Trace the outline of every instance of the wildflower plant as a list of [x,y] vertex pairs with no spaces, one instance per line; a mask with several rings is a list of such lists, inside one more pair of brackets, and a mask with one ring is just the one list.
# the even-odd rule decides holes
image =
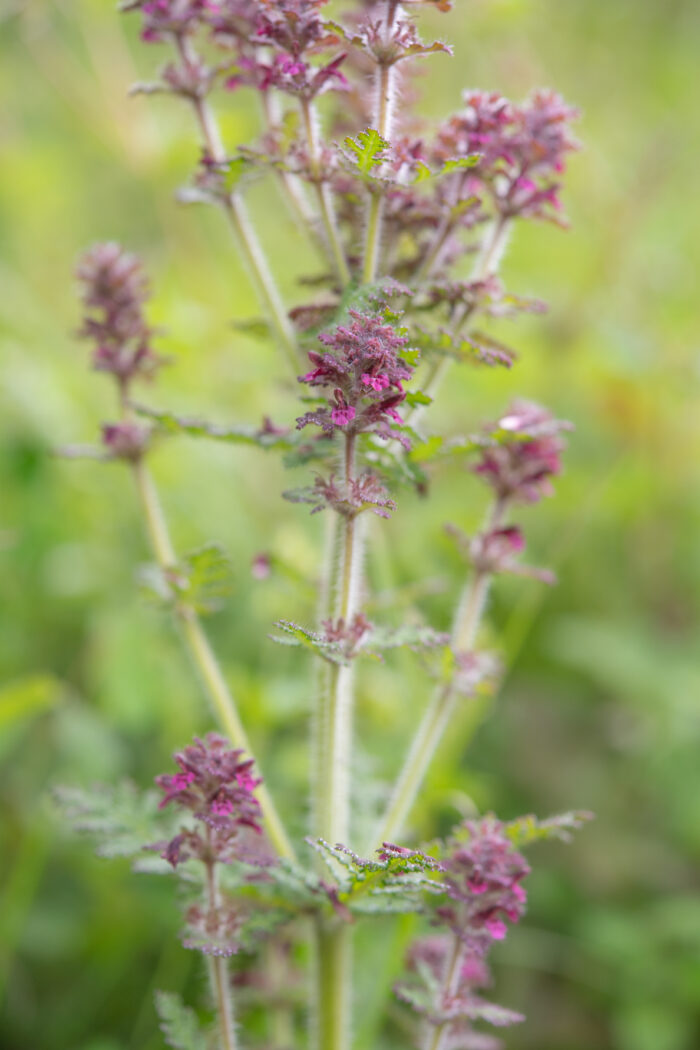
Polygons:
[[[218,728],[176,753],[174,770],[156,777],[159,795],[112,788],[86,796],[65,788],[60,794],[76,825],[102,838],[105,851],[135,854],[137,867],[180,877],[185,903],[183,944],[208,960],[215,1017],[211,1032],[171,994],[157,998],[164,1036],[172,1047],[253,1047],[253,1037],[235,1020],[233,987],[225,958],[242,950],[265,958],[267,972],[289,957],[289,946],[311,941],[307,1007],[314,1050],[349,1050],[352,1038],[353,929],[379,914],[418,913],[424,926],[395,989],[417,1046],[424,1050],[490,1049],[500,1044],[491,1031],[523,1019],[486,998],[489,952],[524,915],[529,864],[520,851],[541,837],[565,837],[587,817],[582,812],[540,822],[531,816],[505,824],[489,814],[458,824],[449,838],[422,846],[410,842],[410,812],[458,708],[497,684],[499,659],[478,648],[480,626],[494,577],[507,572],[532,577],[534,586],[555,582],[551,571],[520,564],[525,539],[517,509],[552,494],[570,427],[541,406],[516,399],[496,421],[474,421],[467,436],[430,433],[434,405],[448,370],[462,365],[511,369],[516,354],[480,328],[480,322],[545,309],[505,287],[499,265],[510,234],[534,220],[563,224],[560,195],[566,162],[577,145],[570,127],[577,113],[552,91],[537,91],[520,104],[491,93],[467,90],[444,122],[422,128],[409,106],[397,107],[398,92],[409,98],[415,68],[451,52],[445,42],[424,42],[417,24],[422,7],[448,14],[451,0],[356,0],[332,18],[325,0],[127,0],[122,10],[140,22],[142,42],[154,52],[155,80],[134,86],[137,93],[170,95],[190,110],[200,158],[180,198],[218,208],[229,225],[290,378],[287,419],[217,425],[142,404],[141,382],[155,383],[166,360],[157,350],[158,333],[148,321],[149,284],[138,258],[113,242],[87,250],[76,268],[84,315],[79,334],[89,344],[93,368],[113,378],[116,416],[103,424],[99,446],[67,448],[66,453],[123,462],[132,473],[155,563],[145,580],[154,598],[170,609],[198,672]],[[253,445],[309,472],[308,484],[283,496],[324,516],[327,528],[317,623],[305,626],[280,618],[273,639],[306,649],[316,664],[310,744],[311,813],[308,839],[292,841],[257,765],[238,708],[201,621],[226,598],[227,556],[213,545],[178,555],[147,463],[153,447],[173,434]],[[367,618],[363,559],[369,520],[400,512],[402,488],[422,492],[444,459],[463,461],[464,500],[470,499],[472,475],[490,489],[491,507],[483,529],[472,537],[447,524],[466,564],[449,631],[408,623],[395,629]],[[361,841],[351,819],[353,738],[357,665],[359,658],[381,659],[400,646],[417,651],[434,681],[402,768],[369,841]],[[276,284],[273,265],[261,246],[246,206],[246,187],[255,173],[272,179],[319,255],[311,300],[285,307]],[[216,114],[232,91],[258,97],[263,118],[255,143],[225,143]],[[290,1024],[287,1047],[305,1045],[304,1028]],[[266,577],[271,563],[261,555],[254,565],[255,576]],[[270,1011],[284,1009],[271,993]]]

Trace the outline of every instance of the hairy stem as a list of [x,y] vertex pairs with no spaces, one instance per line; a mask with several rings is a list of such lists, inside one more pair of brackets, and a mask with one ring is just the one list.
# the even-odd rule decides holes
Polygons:
[[[400,834],[447,727],[453,719],[459,696],[454,686],[454,678],[450,678],[436,689],[415,734],[406,759],[395,786],[386,811],[380,823],[371,848],[384,841],[394,841]],[[463,587],[455,613],[451,635],[451,646],[456,653],[472,651],[486,603],[492,577],[490,572],[477,570]],[[486,527],[489,532],[501,524],[506,507],[504,501],[496,500],[488,518]]]
[[[364,258],[363,279],[364,283],[373,283],[377,278],[379,268],[384,217],[384,194],[378,187],[370,196],[368,211],[365,254]],[[376,92],[375,107],[375,127],[383,139],[390,140],[392,132],[393,113],[395,101],[395,72],[394,65],[380,62],[377,69],[375,87]],[[385,42],[388,43],[394,27],[399,0],[387,0],[387,11],[384,29]]]
[[[436,1004],[440,1009],[441,1001],[455,993],[458,986],[463,954],[463,945],[455,935],[451,953],[440,994],[440,1001]],[[445,1038],[448,1033],[449,1022],[441,1022],[429,1032],[425,1045],[425,1050],[442,1050]]]
[[[245,750],[249,755],[253,753],[234,700],[210,643],[194,610],[185,606],[178,609],[181,633],[193,662],[197,669],[207,696],[221,726],[235,747]],[[160,500],[151,476],[144,462],[140,460],[134,463],[133,472],[149,538],[158,566],[165,572],[172,569],[177,560]],[[294,859],[294,852],[278,813],[264,783],[258,788],[257,795],[262,808],[266,829],[273,846],[281,856]]]
[[[259,298],[268,314],[278,342],[295,375],[299,364],[299,354],[295,336],[265,254],[251,223],[246,206],[240,194],[234,191],[222,199],[222,205],[232,227],[248,267]],[[205,98],[193,97],[191,101],[203,146],[214,163],[224,164],[227,158],[219,127],[213,111]],[[194,60],[189,39],[179,34],[175,38],[176,46],[182,62],[187,65]]]
[[[325,672],[317,717],[315,748],[314,809],[315,833],[333,844],[349,841],[350,787],[350,764],[352,744],[353,668],[332,664]],[[317,1050],[348,1050],[350,1037],[352,942],[350,929],[336,920],[329,922],[321,918],[316,923],[316,940],[314,1037]],[[352,515],[339,516],[337,539],[330,533],[327,539],[337,577],[335,591],[335,617],[348,625],[355,616],[359,605],[361,549],[360,522]],[[343,451],[343,476],[346,489],[352,484],[355,470],[355,436],[346,435]]]
[[[233,1008],[227,962],[222,956],[208,956],[207,960],[214,1003],[216,1011],[221,1044],[221,1050],[236,1050],[237,1044],[235,1032]],[[220,905],[220,900],[215,861],[210,858],[205,861],[207,896],[207,903],[210,911],[216,911]],[[211,831],[207,826],[207,841],[211,843]]]
[[[352,741],[353,667],[331,664],[326,676],[326,688],[320,702],[317,760],[318,766],[315,789],[315,805],[316,833],[332,843],[349,840],[349,772]],[[338,539],[339,557],[335,566],[337,576],[335,618],[349,625],[357,612],[359,596],[361,557],[361,523],[352,515],[342,515]],[[348,488],[354,477],[355,436],[347,435],[344,445],[343,470],[345,484]]]
[[352,948],[351,931],[347,925],[326,925],[320,920],[316,925],[314,975],[314,1029],[312,1033],[313,1045],[319,1050],[347,1050],[350,1044],[350,1033]]
[[333,203],[328,185],[322,177],[317,115],[310,99],[301,98],[300,105],[309,158],[309,162],[313,179],[321,218],[326,238],[337,277],[343,286],[350,284],[351,276],[338,230]]

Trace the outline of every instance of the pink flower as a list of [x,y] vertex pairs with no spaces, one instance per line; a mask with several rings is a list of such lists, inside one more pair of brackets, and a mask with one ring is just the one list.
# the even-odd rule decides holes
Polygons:
[[381,374],[373,376],[367,373],[363,373],[361,378],[363,383],[378,392],[387,388],[390,384],[389,377]]
[[507,932],[506,924],[501,920],[494,918],[489,918],[484,922],[485,927],[489,932],[494,940],[501,940],[505,939]]
[[334,424],[338,426],[343,426],[353,421],[356,415],[356,410],[353,406],[344,405],[333,409],[331,413],[331,419]]

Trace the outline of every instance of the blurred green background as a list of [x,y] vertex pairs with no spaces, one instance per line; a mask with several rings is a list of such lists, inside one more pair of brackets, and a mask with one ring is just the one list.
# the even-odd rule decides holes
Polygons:
[[[414,816],[417,836],[445,829],[472,802],[507,817],[585,806],[598,817],[570,846],[549,846],[534,854],[530,912],[497,953],[497,997],[528,1014],[528,1023],[507,1033],[507,1046],[528,1050],[692,1050],[700,1046],[700,352],[697,302],[700,261],[697,89],[700,6],[693,0],[457,0],[451,15],[431,20],[457,51],[426,63],[421,107],[431,117],[457,107],[461,88],[480,86],[520,97],[536,86],[552,85],[581,108],[584,151],[573,160],[565,196],[572,232],[530,224],[520,228],[504,263],[510,289],[548,299],[550,314],[498,329],[523,355],[513,373],[464,371],[451,382],[431,423],[443,433],[468,430],[519,394],[542,400],[577,425],[555,498],[523,513],[531,562],[557,568],[558,588],[506,577],[496,587],[485,639],[500,642],[508,656],[508,680],[466,750],[453,732]],[[115,238],[144,254],[156,288],[152,318],[166,330],[161,345],[176,358],[151,401],[222,420],[290,419],[294,410],[273,350],[236,334],[231,324],[257,312],[245,273],[217,214],[177,207],[172,195],[197,158],[186,113],[170,100],[127,99],[127,87],[161,60],[159,49],[143,49],[107,0],[5,0],[0,8],[0,594],[0,857],[0,1044],[7,1050],[153,1050],[162,1045],[152,1004],[153,988],[181,989],[193,1001],[202,992],[197,960],[178,946],[173,885],[130,873],[126,863],[102,861],[61,828],[49,797],[52,785],[132,778],[148,785],[174,748],[210,726],[205,706],[169,621],[139,599],[134,569],[148,558],[128,474],[120,467],[52,458],[56,444],[94,439],[99,421],[114,413],[108,382],[86,369],[86,349],[71,335],[78,323],[72,272],[78,251],[96,239]],[[251,578],[250,559],[267,550],[311,581],[318,566],[321,522],[278,498],[293,481],[260,452],[174,440],[153,461],[180,550],[218,539],[234,556],[235,594],[210,626],[271,786],[299,835],[306,831],[306,743],[311,681],[307,659],[266,639],[277,616],[311,622],[314,591],[279,570],[264,582]],[[438,626],[446,625],[461,569],[441,524],[476,525],[484,510],[484,487],[456,468],[436,478],[429,501],[403,492],[395,519],[374,528],[368,571],[376,616],[399,617],[406,586],[419,585],[421,610]],[[412,657],[363,670],[360,682],[358,784],[389,780],[428,691]],[[267,181],[251,192],[251,206],[290,303],[304,298],[294,277],[314,260]],[[391,1028],[376,1036],[380,994],[394,979],[397,940],[387,928],[363,967],[358,1048],[407,1046]],[[259,125],[254,101],[243,93],[229,99],[225,118],[228,141],[249,140]],[[362,787],[357,809],[371,807],[374,788]]]

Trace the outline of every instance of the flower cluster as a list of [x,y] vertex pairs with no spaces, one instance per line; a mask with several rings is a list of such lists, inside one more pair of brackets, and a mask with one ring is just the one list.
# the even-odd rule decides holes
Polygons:
[[309,424],[316,424],[330,435],[340,428],[346,433],[374,432],[385,439],[396,434],[391,424],[403,425],[403,421],[396,409],[406,398],[403,383],[411,377],[413,369],[400,354],[407,349],[409,340],[396,332],[396,328],[377,317],[351,310],[351,325],[341,326],[319,336],[319,341],[328,349],[324,352],[310,351],[309,358],[314,368],[299,379],[311,387],[332,388],[326,407],[305,414],[296,421],[299,429]]
[[434,157],[439,162],[478,155],[478,163],[464,182],[465,194],[488,191],[499,214],[504,218],[523,217],[552,218],[552,210],[560,210],[558,176],[564,172],[566,156],[578,146],[570,131],[570,124],[579,114],[554,92],[538,91],[519,106],[495,93],[472,92],[465,94],[463,110],[447,120],[439,130],[433,146]]
[[185,827],[170,841],[163,845],[161,855],[174,867],[191,856],[209,863],[215,861],[228,863],[240,856],[240,840],[242,828],[261,832],[261,808],[254,791],[262,781],[253,774],[253,760],[244,758],[241,750],[232,750],[224,737],[212,732],[203,741],[199,739],[174,756],[180,772],[158,776],[155,781],[164,793],[160,808],[172,803],[190,813],[199,825]]
[[219,5],[217,0],[135,0],[126,5],[124,10],[139,10],[143,17],[141,37],[146,43],[159,43],[166,35],[182,36],[192,32],[202,24],[209,14],[216,11]]
[[516,851],[504,831],[502,823],[488,817],[477,822],[469,821],[463,826],[468,836],[465,842],[458,839],[453,842],[444,863],[444,878],[450,903],[438,909],[439,918],[465,945],[469,951],[479,956],[483,955],[493,940],[503,940],[507,931],[505,919],[517,924],[524,911],[527,896],[521,881],[530,873],[530,867],[524,857]]
[[570,429],[570,425],[556,419],[545,409],[531,402],[516,400],[492,428],[502,433],[502,441],[484,449],[474,469],[493,489],[499,500],[531,503],[536,502],[552,491],[550,479],[561,472],[561,455],[565,446],[561,434],[562,430]]
[[136,377],[150,378],[164,360],[150,346],[152,331],[144,318],[143,307],[149,296],[148,284],[139,259],[115,243],[96,244],[81,257],[76,274],[82,286],[82,300],[86,313],[79,334],[93,343],[93,366],[98,370],[112,374],[124,392]]

